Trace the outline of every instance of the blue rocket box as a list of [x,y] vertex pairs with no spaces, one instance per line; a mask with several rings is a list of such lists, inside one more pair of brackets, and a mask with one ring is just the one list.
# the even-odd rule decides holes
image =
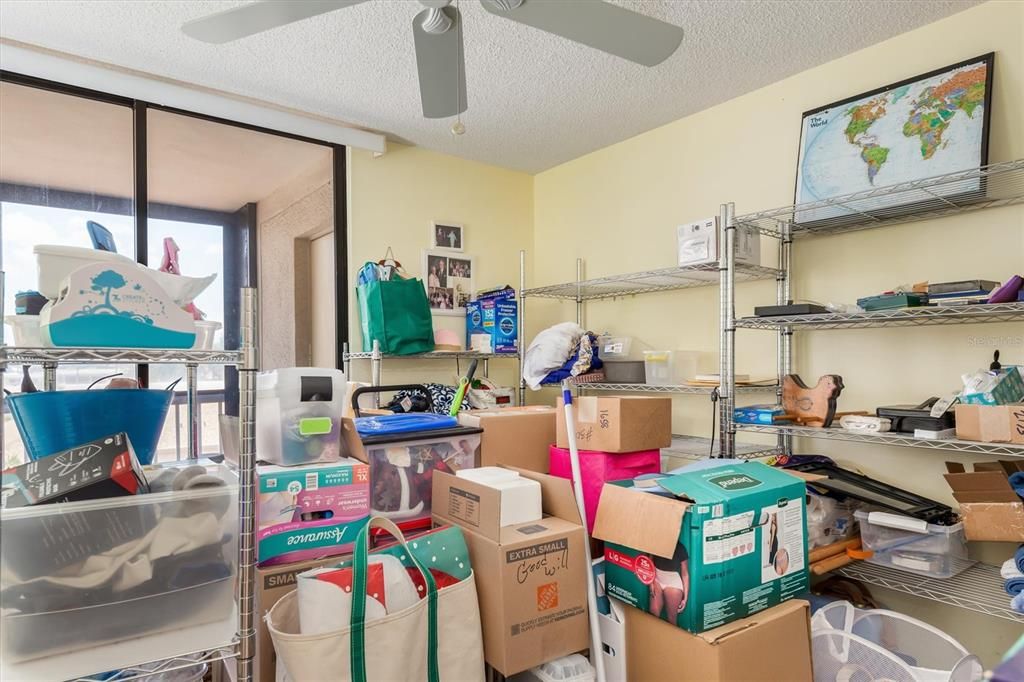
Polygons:
[[472,339],[474,335],[485,334],[491,337],[491,352],[498,354],[515,353],[518,349],[517,331],[518,327],[518,306],[513,288],[507,286],[500,289],[479,293],[477,299],[466,304],[467,324],[466,348],[472,348]]
[[56,300],[46,305],[40,313],[40,330],[44,344],[61,347],[193,348],[196,332],[192,315],[182,310],[153,279],[141,269],[108,262],[95,262],[78,268],[66,277]]

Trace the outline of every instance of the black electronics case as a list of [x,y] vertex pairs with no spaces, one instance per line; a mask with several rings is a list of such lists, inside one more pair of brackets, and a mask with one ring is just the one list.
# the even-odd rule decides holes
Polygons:
[[933,397],[918,405],[897,405],[880,407],[876,408],[876,417],[889,419],[892,423],[891,430],[895,432],[912,433],[917,429],[932,431],[939,431],[955,427],[955,417],[953,411],[948,411],[937,418],[930,416],[931,408],[939,398]]

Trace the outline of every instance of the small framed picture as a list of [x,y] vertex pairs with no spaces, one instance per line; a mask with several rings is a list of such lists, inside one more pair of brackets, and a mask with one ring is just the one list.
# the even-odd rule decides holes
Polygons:
[[425,250],[423,257],[424,282],[432,314],[464,317],[466,304],[471,300],[474,290],[474,281],[475,259],[470,256],[456,256],[439,250]]
[[430,248],[462,252],[464,249],[464,231],[463,226],[451,223],[434,221],[431,224]]

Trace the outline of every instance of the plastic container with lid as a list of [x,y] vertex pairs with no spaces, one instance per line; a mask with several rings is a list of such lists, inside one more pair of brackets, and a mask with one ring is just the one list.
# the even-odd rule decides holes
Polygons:
[[[172,630],[178,632],[163,651],[146,649],[155,659],[179,655],[191,627],[224,621],[225,627],[221,641],[209,641],[210,628],[202,627],[185,651],[202,650],[230,642],[237,625],[230,616],[234,602],[234,578],[237,563],[238,477],[225,466],[202,460],[144,468],[153,492],[132,496],[51,504],[0,510],[0,526],[4,540],[0,545],[0,656],[4,665],[86,649]],[[75,567],[85,572],[85,563],[66,564],[57,578],[55,573],[73,548],[75,554],[125,558],[121,567],[108,576],[100,570],[68,577]],[[137,653],[127,641],[105,664],[112,670],[137,664]]]
[[341,420],[348,389],[344,373],[337,369],[305,368],[284,368],[262,373],[257,376],[256,417],[256,455],[260,460],[286,466],[323,462],[337,461],[341,453]]
[[975,563],[968,559],[967,543],[962,522],[948,526],[927,523],[918,519],[888,512],[858,510],[853,514],[859,523],[863,547],[874,553],[868,562],[929,577],[946,578],[956,575]]
[[605,334],[598,338],[599,350],[599,355],[602,360],[623,360],[632,359],[630,354],[632,343],[632,337],[624,336],[613,336]]
[[34,314],[20,314],[16,315],[9,315],[4,318],[5,322],[10,326],[13,332],[14,341],[14,345],[20,347],[42,347],[43,345],[39,324],[39,316]]
[[676,383],[673,362],[673,352],[668,350],[661,351],[657,350],[654,351],[644,351],[645,376],[646,384],[650,385],[663,386],[673,385]]
[[[482,429],[450,425],[446,417],[413,413],[393,415],[392,428],[386,433],[378,429],[377,435],[365,435],[365,428],[356,427],[363,431],[360,435],[370,468],[371,494],[371,514],[384,517],[396,522],[405,531],[429,525],[431,517],[432,476],[435,469],[453,474],[478,465]],[[400,424],[403,421],[422,427],[418,430],[405,430]]]

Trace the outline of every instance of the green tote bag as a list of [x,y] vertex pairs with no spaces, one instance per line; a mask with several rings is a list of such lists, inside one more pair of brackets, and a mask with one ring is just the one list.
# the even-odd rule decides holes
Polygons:
[[389,281],[375,281],[357,286],[357,296],[361,323],[363,352],[372,351],[373,341],[378,340],[381,352],[396,355],[409,355],[434,350],[432,318],[423,282],[418,279],[396,279]]

